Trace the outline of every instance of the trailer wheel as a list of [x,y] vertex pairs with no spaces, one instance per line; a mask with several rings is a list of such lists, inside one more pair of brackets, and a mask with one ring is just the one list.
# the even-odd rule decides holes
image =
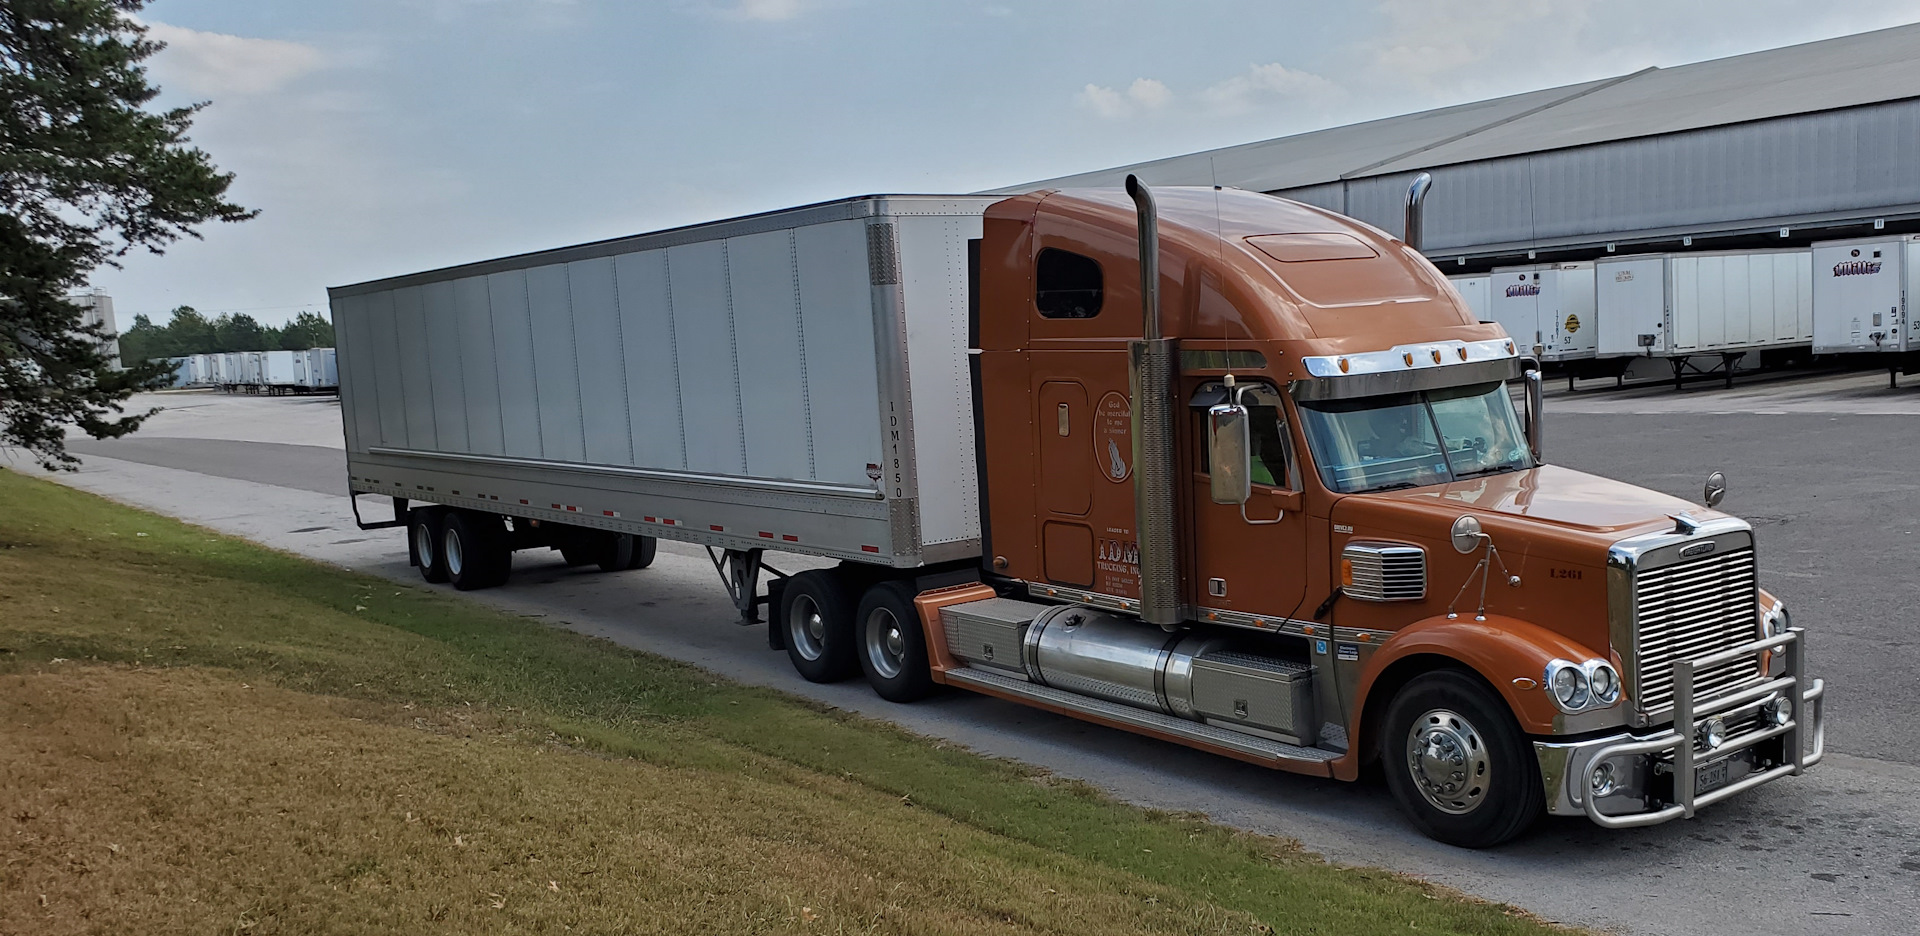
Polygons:
[[493,587],[506,583],[511,567],[511,554],[504,526],[499,517],[462,510],[450,511],[445,520],[442,551],[447,577],[457,590],[466,591]]
[[796,670],[808,681],[819,683],[840,681],[853,675],[858,668],[854,618],[856,608],[843,580],[829,570],[810,570],[795,574],[788,579],[782,595],[785,611],[787,653]]
[[437,507],[421,507],[408,512],[410,547],[413,557],[423,579],[429,583],[438,584],[448,581],[441,547],[445,509]]
[[1477,678],[1459,670],[1440,670],[1416,678],[1397,693],[1388,709],[1380,737],[1380,755],[1389,786],[1401,808],[1417,828],[1434,839],[1464,848],[1486,848],[1508,841],[1525,831],[1543,812],[1542,782],[1534,753],[1506,704]]
[[596,560],[601,570],[607,572],[646,568],[652,563],[657,547],[657,540],[653,537],[641,536],[621,533],[610,535],[608,543],[598,551]]
[[590,548],[584,545],[570,545],[558,547],[566,567],[576,567],[595,562],[598,550]]
[[858,661],[869,683],[882,698],[901,703],[917,701],[931,694],[935,687],[931,675],[924,633],[914,601],[915,591],[906,582],[882,581],[869,588],[862,600],[856,618],[860,647]]

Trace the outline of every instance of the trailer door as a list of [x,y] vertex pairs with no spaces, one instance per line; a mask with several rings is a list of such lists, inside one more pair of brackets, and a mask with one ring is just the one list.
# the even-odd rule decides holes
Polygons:
[[1814,267],[1815,353],[1864,352],[1900,349],[1900,336],[1896,331],[1902,303],[1901,241],[1853,242],[1815,246]]
[[1662,256],[1596,263],[1596,352],[1602,357],[1664,353],[1667,347],[1666,324],[1667,311],[1666,278],[1667,260]]
[[1487,309],[1488,317],[1504,329],[1526,353],[1535,354],[1544,351],[1544,342],[1539,320],[1539,298],[1542,288],[1540,270],[1517,270],[1491,274]]

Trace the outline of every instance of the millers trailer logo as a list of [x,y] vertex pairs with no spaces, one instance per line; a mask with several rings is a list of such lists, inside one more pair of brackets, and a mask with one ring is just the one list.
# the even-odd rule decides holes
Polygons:
[[[1836,277],[1854,275],[1872,275],[1878,273],[1882,268],[1882,261],[1877,259],[1869,260],[1852,259],[1835,264],[1832,270],[1832,275]],[[1861,252],[1858,248],[1849,252],[1851,257],[1858,258]],[[1875,256],[1878,257],[1880,251],[1875,251]]]
[[1523,283],[1510,285],[1505,288],[1505,297],[1537,296],[1541,290],[1537,283]]
[[1882,261],[1856,261],[1839,262],[1833,267],[1832,276],[1866,275],[1877,274],[1882,268]]

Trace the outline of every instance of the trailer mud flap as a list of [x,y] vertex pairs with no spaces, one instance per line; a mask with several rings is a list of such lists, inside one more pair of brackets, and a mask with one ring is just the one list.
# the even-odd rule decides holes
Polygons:
[[399,527],[408,525],[408,499],[400,497],[392,497],[394,516],[394,520],[368,523],[361,518],[357,499],[360,492],[350,492],[350,502],[357,527],[361,530],[369,530]]

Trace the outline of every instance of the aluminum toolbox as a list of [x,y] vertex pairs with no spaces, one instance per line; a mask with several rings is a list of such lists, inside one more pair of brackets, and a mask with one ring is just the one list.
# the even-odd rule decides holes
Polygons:
[[988,196],[869,196],[331,289],[351,489],[740,549],[762,547],[906,567],[979,554],[980,534],[968,344],[969,241],[978,239]]

